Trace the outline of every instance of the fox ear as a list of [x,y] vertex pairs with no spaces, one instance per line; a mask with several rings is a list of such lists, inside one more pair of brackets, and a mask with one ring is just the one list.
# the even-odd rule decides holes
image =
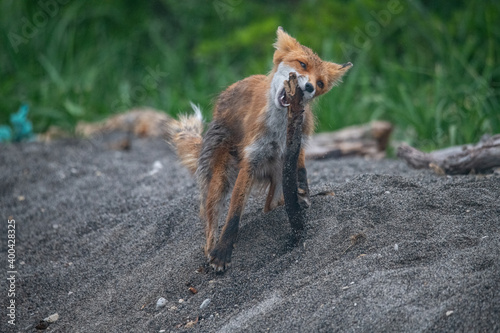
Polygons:
[[285,54],[289,52],[295,48],[299,45],[298,41],[285,32],[281,26],[277,30],[277,40],[273,45],[276,50],[273,59],[273,63],[277,64],[281,62]]
[[337,64],[332,62],[328,62],[327,64],[328,82],[328,89],[330,89],[334,86],[341,82],[341,80],[343,76],[343,75],[354,65],[350,62],[343,64]]
[[284,30],[281,26],[279,26],[276,33],[277,35],[277,40],[273,45],[277,50],[281,50],[285,52],[289,52],[292,48],[298,44],[297,40],[289,35]]

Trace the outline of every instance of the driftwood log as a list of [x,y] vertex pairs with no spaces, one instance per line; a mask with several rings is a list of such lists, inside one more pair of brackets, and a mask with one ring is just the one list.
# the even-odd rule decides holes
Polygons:
[[347,156],[364,156],[372,158],[381,158],[385,156],[386,149],[392,129],[391,123],[383,121],[376,121],[371,123],[359,126],[351,126],[334,132],[317,134],[312,137],[306,148],[306,158],[311,159],[337,158]]
[[299,202],[298,191],[298,172],[297,167],[302,138],[302,130],[304,106],[303,103],[303,93],[298,84],[296,73],[290,73],[288,81],[285,81],[285,89],[287,102],[289,103],[287,115],[287,132],[286,147],[283,168],[283,177],[282,181],[285,204],[285,208],[290,222],[295,240],[298,240],[303,232],[305,216],[304,211]]
[[[371,158],[381,158],[385,156],[385,152],[392,129],[392,124],[382,121],[377,121],[367,124],[347,127],[334,132],[316,134],[312,136],[305,148],[306,158],[311,159],[337,158],[347,156],[363,156]],[[105,135],[116,132],[127,133],[126,140],[130,141],[132,135],[139,137],[166,137],[164,124],[170,117],[163,111],[147,108],[134,109],[110,117],[101,122],[92,123],[78,122],[75,133],[84,137],[99,138]],[[69,137],[70,134],[58,128],[52,128],[47,132],[38,136],[39,141],[48,141],[63,137]],[[121,146],[121,140],[117,143],[112,144],[113,149],[116,145]]]
[[492,136],[484,136],[478,144],[452,147],[427,153],[422,152],[408,145],[402,145],[398,147],[397,153],[398,157],[406,161],[408,165],[416,169],[423,168],[430,168],[439,174],[465,174],[477,172],[488,172],[495,168],[500,167],[500,134]]

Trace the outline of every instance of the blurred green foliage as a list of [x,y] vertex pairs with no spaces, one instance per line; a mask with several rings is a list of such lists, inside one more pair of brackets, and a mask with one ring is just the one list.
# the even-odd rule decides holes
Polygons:
[[173,114],[189,111],[189,101],[201,104],[207,118],[216,95],[230,84],[249,75],[266,73],[271,69],[276,27],[280,25],[303,44],[313,48],[322,58],[340,63],[351,61],[354,65],[342,84],[317,101],[318,130],[330,130],[378,119],[389,120],[396,125],[395,138],[426,149],[476,141],[483,133],[500,133],[499,87],[500,83],[500,1],[480,0],[439,2],[419,0],[354,0],[250,1],[236,0],[186,1],[161,0],[149,1],[95,1],[48,0],[32,1],[0,0],[0,27],[2,39],[0,92],[0,124],[8,122],[9,116],[24,103],[30,104],[30,116],[36,132],[43,132],[52,124],[71,130],[79,120],[98,120],[136,106],[151,106]]

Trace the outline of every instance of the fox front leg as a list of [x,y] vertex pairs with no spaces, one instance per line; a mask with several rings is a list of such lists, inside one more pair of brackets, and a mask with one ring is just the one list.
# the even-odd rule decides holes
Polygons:
[[232,193],[228,215],[226,221],[219,239],[213,250],[209,253],[209,262],[216,272],[223,272],[230,266],[233,248],[237,238],[239,223],[252,185],[253,179],[252,171],[248,163],[243,163],[243,166],[240,170]]

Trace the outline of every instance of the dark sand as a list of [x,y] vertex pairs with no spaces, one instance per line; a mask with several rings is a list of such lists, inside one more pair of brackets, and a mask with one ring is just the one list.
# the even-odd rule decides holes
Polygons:
[[[333,191],[335,196],[315,196],[307,215],[308,230],[304,246],[292,248],[288,246],[290,229],[283,206],[266,215],[262,213],[263,197],[252,196],[246,207],[231,268],[223,275],[196,271],[206,263],[202,251],[203,231],[198,215],[198,191],[192,178],[162,140],[133,139],[131,152],[112,150],[101,140],[74,140],[51,143],[26,143],[0,146],[0,206],[2,214],[1,261],[5,276],[7,269],[7,218],[12,215],[16,221],[17,278],[16,283],[16,327],[6,325],[7,286],[5,277],[1,279],[1,332],[32,332],[40,320],[56,312],[61,318],[49,327],[50,332],[302,332],[496,332],[500,331],[500,181],[499,175],[438,176],[429,171],[410,170],[404,163],[394,160],[370,161],[358,158],[308,162],[311,192]],[[160,296],[167,300],[166,306],[156,311],[155,305]],[[191,329],[183,326],[198,317],[202,318]],[[207,297],[212,300],[205,309],[199,307]],[[349,238],[362,233],[353,246]],[[199,292],[193,296],[187,286],[195,287]],[[155,169],[156,160],[164,167]]]

